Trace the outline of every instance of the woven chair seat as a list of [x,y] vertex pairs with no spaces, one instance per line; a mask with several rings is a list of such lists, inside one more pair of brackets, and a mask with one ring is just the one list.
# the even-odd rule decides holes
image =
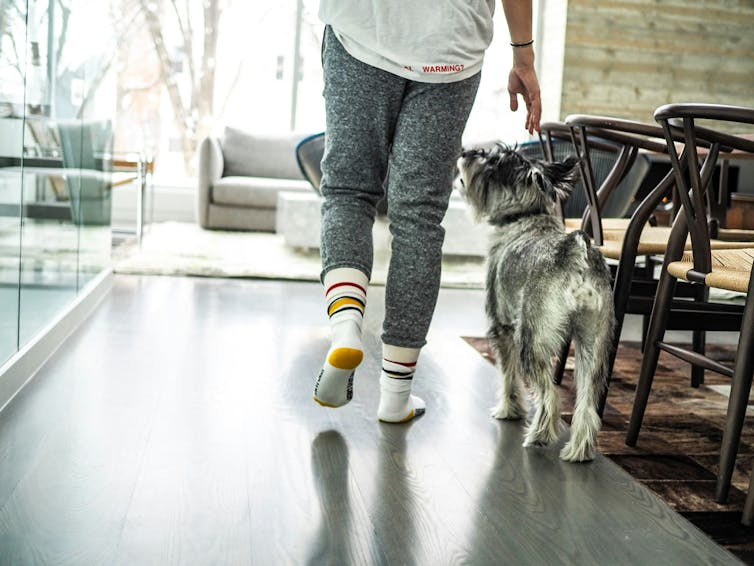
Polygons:
[[[705,278],[705,285],[711,287],[744,293],[747,292],[754,262],[754,248],[726,250],[716,250],[712,252],[712,271]],[[687,273],[694,268],[692,252],[685,252],[681,260],[668,264],[668,272],[676,278],[688,281]]]
[[[641,236],[637,251],[637,256],[646,255],[661,255],[665,252],[671,229],[670,227],[661,227],[645,226]],[[618,230],[605,230],[603,237],[603,245],[598,248],[604,256],[613,259],[620,259],[622,250],[625,233]],[[718,240],[710,240],[711,249],[739,249],[752,247],[750,242],[730,242]],[[690,238],[686,240],[685,249],[691,250],[691,242]]]
[[[602,221],[603,230],[621,230],[625,231],[628,227],[631,218],[603,218]],[[581,218],[565,218],[565,227],[568,232],[581,229],[582,222]]]

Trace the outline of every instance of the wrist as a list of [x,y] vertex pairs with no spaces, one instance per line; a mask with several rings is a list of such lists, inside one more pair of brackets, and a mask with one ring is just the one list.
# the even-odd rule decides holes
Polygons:
[[525,48],[515,48],[513,51],[513,66],[516,68],[534,67],[534,61],[535,57],[533,49],[530,47]]

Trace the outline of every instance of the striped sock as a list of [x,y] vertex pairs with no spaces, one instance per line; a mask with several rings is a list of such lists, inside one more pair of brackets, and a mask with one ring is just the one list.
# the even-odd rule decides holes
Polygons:
[[330,271],[325,275],[324,282],[326,293],[327,310],[331,326],[332,344],[316,382],[314,393],[314,400],[321,405],[328,407],[339,407],[348,403],[352,397],[354,371],[363,359],[363,350],[361,338],[361,331],[366,299],[368,280],[365,274],[359,270],[350,268],[338,268]]
[[409,421],[425,412],[425,404],[422,399],[411,394],[412,381],[420,350],[418,349],[402,348],[383,344],[383,368],[380,380],[380,401],[378,411],[379,420],[387,422],[400,423]]

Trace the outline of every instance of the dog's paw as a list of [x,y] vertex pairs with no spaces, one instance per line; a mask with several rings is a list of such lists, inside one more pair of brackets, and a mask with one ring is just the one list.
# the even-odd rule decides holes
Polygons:
[[525,408],[513,403],[501,403],[490,410],[490,414],[494,418],[502,420],[519,420],[525,418],[527,412]]
[[534,433],[530,432],[525,435],[524,441],[522,445],[524,448],[531,447],[546,447],[553,443],[554,440],[543,435],[538,435]]
[[548,446],[548,443],[546,443],[536,439],[525,438],[524,442],[522,443],[522,447],[526,448],[533,447],[543,448]]
[[569,441],[563,448],[560,453],[560,458],[565,461],[574,463],[581,462],[587,462],[593,460],[595,456],[595,451],[594,447],[584,443],[573,443]]
[[559,435],[559,428],[556,422],[555,426],[536,427],[534,424],[530,425],[525,435],[523,446],[526,447],[532,446],[545,447],[557,442]]

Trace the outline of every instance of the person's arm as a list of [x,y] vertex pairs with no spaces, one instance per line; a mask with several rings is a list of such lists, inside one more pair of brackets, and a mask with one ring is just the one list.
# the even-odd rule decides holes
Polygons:
[[[509,74],[508,88],[511,110],[515,112],[518,108],[517,96],[521,95],[525,102],[527,110],[526,129],[532,134],[534,130],[540,131],[541,106],[540,89],[534,65],[534,51],[533,44],[522,46],[512,46],[513,54],[513,67]],[[528,43],[533,39],[532,32],[532,0],[501,0],[510,33],[511,43],[516,44]]]

